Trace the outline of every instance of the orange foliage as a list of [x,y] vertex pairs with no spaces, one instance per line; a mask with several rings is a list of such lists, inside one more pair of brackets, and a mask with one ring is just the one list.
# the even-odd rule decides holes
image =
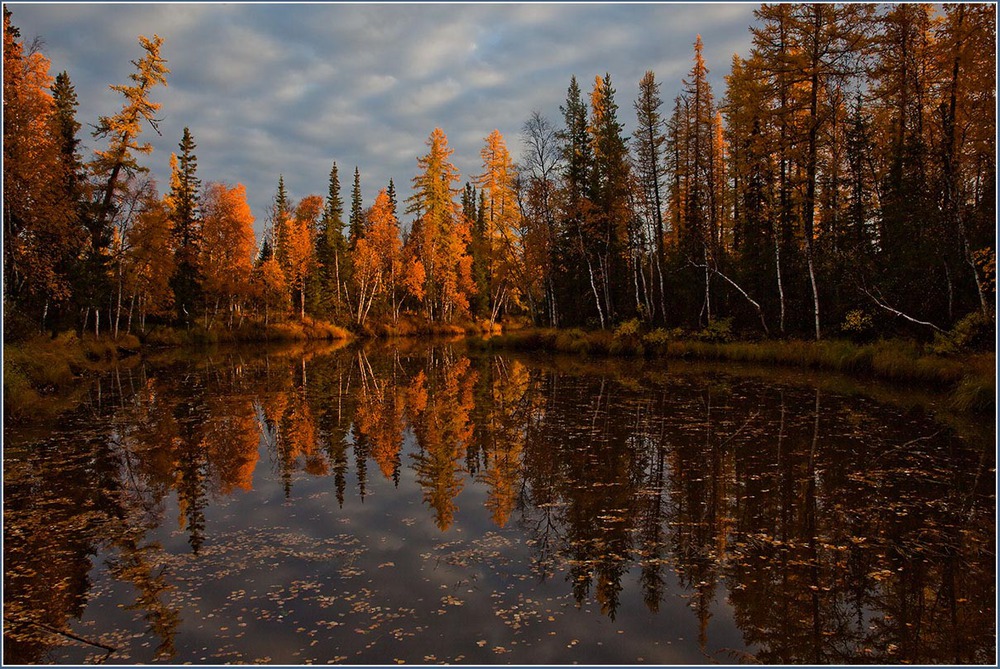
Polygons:
[[172,246],[170,213],[165,203],[148,198],[142,211],[127,231],[125,240],[128,251],[126,278],[126,287],[137,299],[140,314],[164,315],[169,313],[173,304],[173,292],[169,283],[175,269],[174,256]]
[[[443,531],[451,527],[457,507],[455,499],[463,486],[462,473],[464,469],[462,462],[466,449],[472,440],[473,426],[470,418],[474,405],[473,389],[477,375],[471,368],[468,357],[457,360],[441,360],[443,369],[435,370],[431,387],[427,388],[423,382],[425,378],[421,372],[411,385],[408,395],[414,400],[410,407],[411,420],[421,450],[414,456],[417,479],[424,491],[424,501],[434,510],[436,526]],[[416,407],[426,397],[426,405],[417,413]]]
[[48,90],[53,80],[49,73],[49,62],[40,52],[26,53],[22,42],[15,40],[9,17],[4,17],[3,115],[3,179],[5,300],[12,296],[30,296],[40,301],[62,302],[70,297],[70,283],[60,262],[75,257],[85,241],[75,213],[75,204],[65,191],[68,166],[62,163],[53,99]]
[[238,300],[245,297],[249,286],[252,267],[252,255],[255,248],[254,219],[246,199],[246,191],[242,183],[230,189],[224,184],[216,183],[208,186],[202,203],[203,219],[202,230],[203,234],[199,263],[203,279],[203,286],[210,300],[214,298],[217,305],[220,300],[228,300],[231,309],[238,306]]
[[[468,253],[471,231],[454,198],[458,191],[452,185],[460,179],[457,170],[450,161],[453,150],[448,148],[446,135],[437,127],[428,139],[429,153],[417,160],[422,173],[413,179],[415,194],[410,200],[411,210],[419,214],[409,237],[413,246],[409,255],[422,263],[425,278],[423,299],[428,315],[434,320],[450,320],[456,315],[468,312],[468,296],[476,291],[471,275],[471,259]],[[415,276],[409,271],[405,283],[409,286]]]

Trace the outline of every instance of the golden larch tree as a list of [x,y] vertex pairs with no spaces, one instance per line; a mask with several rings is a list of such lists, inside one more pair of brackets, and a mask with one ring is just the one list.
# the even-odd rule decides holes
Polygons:
[[517,302],[520,291],[520,282],[523,265],[520,235],[521,218],[515,187],[516,174],[513,162],[501,133],[495,128],[485,140],[485,144],[481,152],[484,172],[475,179],[481,190],[484,207],[486,265],[489,290],[490,320],[491,327],[508,302]]

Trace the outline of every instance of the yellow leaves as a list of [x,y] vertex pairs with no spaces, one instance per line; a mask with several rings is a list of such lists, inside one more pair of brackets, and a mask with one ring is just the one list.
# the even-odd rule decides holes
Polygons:
[[131,291],[139,297],[140,308],[147,313],[166,314],[174,302],[170,283],[175,267],[171,235],[171,223],[166,205],[151,197],[146,203],[144,210],[126,232],[125,245],[128,250],[127,254],[126,281]]
[[202,239],[199,262],[204,279],[204,286],[207,292],[217,298],[227,298],[243,294],[247,289],[252,269],[252,256],[255,246],[255,237],[253,227],[254,219],[246,199],[246,190],[241,183],[230,189],[225,184],[215,183],[208,186],[202,205],[203,214]]
[[[467,311],[471,280],[463,274],[463,259],[468,257],[469,227],[453,198],[457,191],[451,185],[459,179],[457,169],[448,161],[453,151],[447,147],[447,139],[441,128],[436,128],[428,141],[429,153],[417,160],[422,173],[413,179],[415,194],[410,198],[411,210],[419,215],[409,238],[409,257],[419,260],[425,270],[423,297],[425,302],[429,302],[429,313],[436,319],[450,320],[454,314]],[[412,293],[413,276],[405,283]]]

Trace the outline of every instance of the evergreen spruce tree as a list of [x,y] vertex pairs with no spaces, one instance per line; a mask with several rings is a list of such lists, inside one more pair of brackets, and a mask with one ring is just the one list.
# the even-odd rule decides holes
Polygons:
[[361,195],[360,176],[358,168],[356,166],[354,176],[354,180],[352,189],[351,206],[349,221],[349,241],[350,247],[353,251],[358,239],[363,235],[364,223],[363,205]]
[[391,177],[388,183],[387,194],[391,208],[391,212],[394,217],[398,217],[398,204],[396,192],[393,180]]
[[328,191],[322,216],[316,248],[316,258],[319,264],[319,271],[312,274],[318,279],[318,285],[313,287],[313,294],[318,296],[319,312],[326,316],[339,317],[345,305],[344,285],[350,275],[350,259],[347,242],[344,235],[343,210],[343,201],[340,193],[341,189],[337,164],[334,162],[330,172]]
[[201,183],[196,174],[197,166],[196,145],[188,127],[185,127],[179,144],[180,154],[177,159],[176,177],[173,181],[170,197],[173,208],[172,216],[176,271],[171,281],[178,318],[187,324],[201,298],[201,282],[197,260],[199,253],[201,232],[198,217],[198,193]]

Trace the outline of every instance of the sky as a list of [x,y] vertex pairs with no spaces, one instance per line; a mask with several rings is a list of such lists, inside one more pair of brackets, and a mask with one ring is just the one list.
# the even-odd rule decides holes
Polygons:
[[755,4],[160,4],[33,4],[9,3],[13,22],[27,42],[39,36],[53,74],[67,70],[76,88],[85,155],[102,146],[88,132],[99,116],[116,114],[123,101],[108,85],[125,83],[142,53],[137,36],[158,34],[165,40],[161,52],[170,69],[167,87],[154,90],[152,100],[161,103],[159,135],[147,126],[142,137],[153,144],[154,153],[140,158],[163,191],[168,185],[170,157],[188,126],[197,145],[198,175],[203,182],[244,183],[260,235],[281,174],[292,199],[327,192],[331,164],[338,164],[345,208],[349,205],[354,169],[359,168],[365,207],[392,177],[401,201],[407,196],[433,128],[443,128],[463,183],[482,172],[480,152],[487,134],[498,128],[516,161],[522,153],[521,126],[535,109],[558,127],[570,79],[575,74],[586,97],[596,76],[610,73],[625,133],[633,131],[638,82],[646,70],[654,70],[667,114],[692,63],[694,37],[700,33],[715,95],[721,99],[733,54],[748,55]]

